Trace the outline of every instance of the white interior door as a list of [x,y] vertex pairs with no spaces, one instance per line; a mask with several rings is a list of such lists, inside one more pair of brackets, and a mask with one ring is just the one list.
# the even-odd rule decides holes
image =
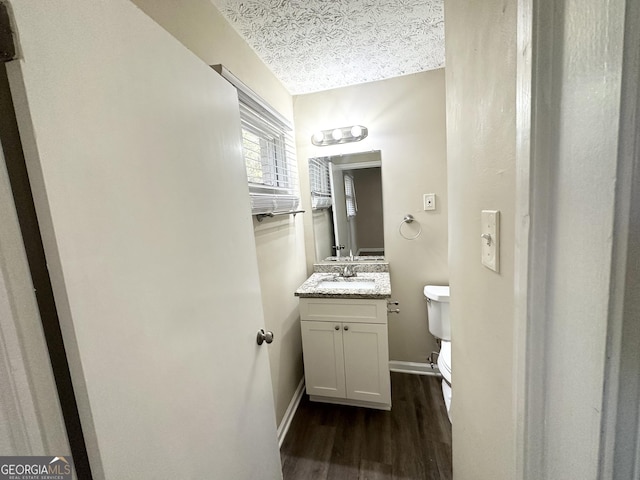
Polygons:
[[21,57],[8,65],[20,129],[66,348],[94,479],[281,479],[267,351],[256,344],[255,336],[263,321],[256,257],[245,172],[241,154],[237,97],[230,85],[127,0],[63,0],[35,3],[31,0],[10,0]]
[[336,256],[342,256],[349,255],[350,244],[349,243],[348,224],[346,212],[344,180],[344,175],[340,166],[330,162],[331,170],[331,182],[332,204],[335,244],[337,246],[344,244],[345,250],[336,249]]

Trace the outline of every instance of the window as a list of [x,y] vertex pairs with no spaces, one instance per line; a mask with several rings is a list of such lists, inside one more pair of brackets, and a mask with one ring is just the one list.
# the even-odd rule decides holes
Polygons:
[[326,158],[311,158],[309,161],[309,170],[311,190],[312,208],[315,210],[332,207],[329,165]]
[[344,181],[345,191],[346,207],[347,217],[352,218],[356,216],[357,212],[357,204],[355,194],[354,179],[352,175],[344,174]]
[[239,97],[243,150],[251,202],[252,214],[283,212],[295,210],[299,204],[297,164],[291,126],[289,122],[222,66],[217,65],[213,68],[237,88]]

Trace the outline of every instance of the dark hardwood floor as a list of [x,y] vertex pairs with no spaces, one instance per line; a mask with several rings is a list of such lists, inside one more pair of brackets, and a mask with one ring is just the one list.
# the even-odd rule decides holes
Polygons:
[[392,373],[392,408],[391,412],[310,402],[306,394],[303,398],[281,449],[281,457],[284,480],[450,480],[452,476],[451,445],[451,426],[448,420],[440,387],[440,379],[435,377]]

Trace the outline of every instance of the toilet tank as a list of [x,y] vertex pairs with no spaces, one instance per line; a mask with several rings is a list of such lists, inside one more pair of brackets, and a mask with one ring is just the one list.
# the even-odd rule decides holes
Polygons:
[[438,286],[428,285],[424,287],[424,294],[427,299],[427,304],[429,327],[431,334],[436,337],[443,340],[451,341],[451,333],[449,313],[449,286]]

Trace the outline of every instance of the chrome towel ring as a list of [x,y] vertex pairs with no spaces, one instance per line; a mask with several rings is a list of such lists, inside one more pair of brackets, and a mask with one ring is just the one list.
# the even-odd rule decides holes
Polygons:
[[415,219],[412,214],[407,214],[402,221],[399,226],[398,230],[400,235],[404,238],[408,240],[413,240],[419,237],[422,231],[422,226],[416,221],[419,227],[418,231],[415,235],[411,236],[406,236],[403,232],[403,224],[409,224],[414,223]]

